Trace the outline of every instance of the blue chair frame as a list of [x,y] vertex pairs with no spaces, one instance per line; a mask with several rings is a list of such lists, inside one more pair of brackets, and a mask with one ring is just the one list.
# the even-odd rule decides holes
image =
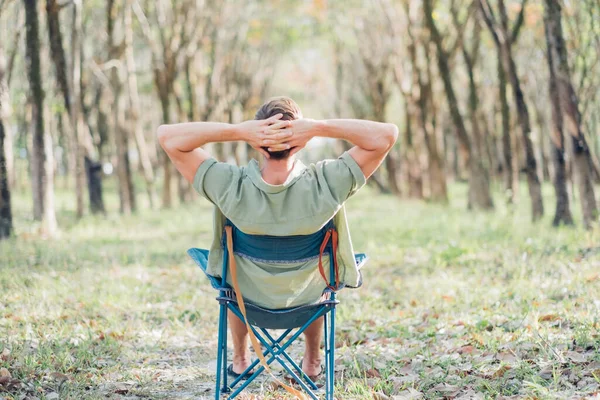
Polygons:
[[[315,382],[305,375],[300,367],[285,351],[317,318],[324,317],[325,379],[326,400],[334,400],[335,311],[339,302],[336,298],[336,292],[327,288],[329,298],[316,304],[312,304],[286,309],[273,310],[264,308],[245,300],[248,321],[256,337],[264,348],[263,354],[268,364],[277,361],[313,400],[318,398],[315,392],[318,388]],[[318,257],[320,252],[320,247],[328,230],[335,229],[331,221],[315,234],[283,237],[244,234],[228,221],[225,226],[231,226],[233,231],[233,248],[236,255],[271,263],[292,262]],[[219,322],[217,367],[215,395],[216,400],[220,399],[222,393],[231,393],[227,398],[232,399],[242,392],[249,384],[265,370],[262,365],[243,383],[241,379],[261,362],[257,358],[239,377],[228,383],[227,337],[228,309],[243,322],[245,321],[239,307],[232,287],[227,283],[228,255],[225,232],[223,234],[222,245],[224,252],[221,277],[215,277],[207,274],[213,288],[219,291],[218,301],[220,306]],[[188,254],[206,274],[209,251],[204,249],[190,248]],[[324,253],[330,255],[330,286],[335,287],[335,277],[334,258],[332,254],[332,244],[330,239]],[[279,337],[275,339],[267,329],[286,329]],[[356,264],[363,264],[367,258],[365,254],[355,254]],[[288,338],[295,328],[299,329]]]

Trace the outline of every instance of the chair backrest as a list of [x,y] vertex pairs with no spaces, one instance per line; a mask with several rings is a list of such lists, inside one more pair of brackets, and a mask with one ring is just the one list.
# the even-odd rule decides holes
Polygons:
[[[276,264],[283,264],[293,262],[300,262],[320,256],[321,247],[328,231],[335,229],[332,219],[322,228],[313,234],[305,235],[281,236],[257,235],[246,234],[233,225],[230,220],[226,220],[225,226],[232,226],[233,248],[233,253],[255,261]],[[335,281],[333,261],[334,257],[330,257],[331,273],[330,284],[334,285]],[[227,255],[224,258],[222,276],[224,284],[226,280],[226,272]],[[331,255],[333,241],[331,239],[323,251]],[[224,231],[222,238],[222,246],[226,253],[227,253],[226,236]]]

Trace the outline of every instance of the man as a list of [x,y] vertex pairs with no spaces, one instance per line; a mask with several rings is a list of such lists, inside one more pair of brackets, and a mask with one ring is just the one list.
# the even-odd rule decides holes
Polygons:
[[[210,122],[194,122],[160,126],[157,133],[159,142],[178,170],[194,187],[197,191],[215,205],[214,239],[210,252],[207,273],[214,276],[220,276],[219,268],[223,255],[220,241],[225,217],[246,234],[282,236],[311,234],[317,231],[333,218],[339,237],[338,258],[342,285],[354,287],[361,285],[360,274],[355,263],[343,205],[348,198],[364,185],[366,181],[380,165],[397,139],[399,129],[393,124],[351,119],[321,120],[303,119],[299,106],[291,99],[284,96],[269,99],[258,111],[255,119],[237,124]],[[309,260],[293,265],[285,265],[278,269],[261,264],[259,260],[248,260],[236,255],[239,285],[245,299],[267,308],[286,308],[318,301],[326,285],[319,274],[315,260]],[[253,159],[246,168],[217,162],[202,146],[210,142],[245,141],[265,157],[263,169]],[[306,167],[295,156],[314,136],[347,140],[355,146],[336,160],[328,160]],[[230,313],[229,318],[234,349],[233,363],[228,372],[236,377],[250,365],[251,360],[247,344],[248,333],[245,324]],[[322,337],[322,317],[305,330],[305,352],[301,368],[310,377],[318,377],[321,369],[320,345]]]

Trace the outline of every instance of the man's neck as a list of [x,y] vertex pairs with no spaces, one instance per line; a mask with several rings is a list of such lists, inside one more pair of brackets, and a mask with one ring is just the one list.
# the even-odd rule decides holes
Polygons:
[[293,156],[282,160],[277,160],[267,159],[265,160],[263,169],[261,171],[261,175],[264,181],[269,184],[274,185],[280,185],[286,182],[289,175],[293,169],[296,158]]

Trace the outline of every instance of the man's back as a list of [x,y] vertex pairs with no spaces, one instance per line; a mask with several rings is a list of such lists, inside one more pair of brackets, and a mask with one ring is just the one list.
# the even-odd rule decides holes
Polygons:
[[[270,185],[264,181],[257,162],[252,160],[247,167],[239,167],[223,163],[218,163],[213,159],[207,160],[198,168],[193,183],[195,189],[215,205],[215,230],[209,263],[209,273],[219,277],[222,258],[221,236],[224,219],[228,219],[244,233],[258,235],[282,236],[311,234],[317,231],[333,218],[339,235],[339,265],[343,285],[358,286],[361,276],[356,268],[343,203],[365,184],[365,178],[359,166],[347,152],[338,159],[322,161],[307,167],[297,159],[286,181],[280,185]],[[248,300],[268,308],[285,308],[317,301],[326,285],[319,273],[316,258],[292,263],[270,264],[236,254],[239,266],[239,278],[241,291]],[[328,272],[328,259],[324,263]]]
[[276,236],[303,235],[316,232],[338,212],[346,200],[365,184],[365,178],[360,168],[348,153],[344,153],[339,159],[322,161],[307,167],[299,160],[295,161],[294,166],[285,183],[278,185],[270,185],[264,181],[257,162],[253,159],[246,168],[217,162],[213,159],[208,160],[199,167],[192,184],[196,190],[219,208],[220,212],[245,233]]

